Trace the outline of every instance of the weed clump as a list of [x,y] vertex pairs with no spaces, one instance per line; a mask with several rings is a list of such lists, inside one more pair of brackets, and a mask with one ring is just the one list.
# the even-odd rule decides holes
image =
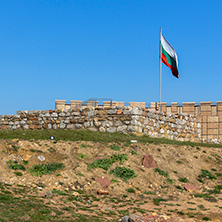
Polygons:
[[197,178],[198,181],[202,183],[203,183],[203,179],[202,181],[203,178],[210,179],[210,180],[217,179],[216,176],[214,176],[211,172],[207,171],[209,170],[201,169],[201,173]]
[[87,155],[82,153],[79,153],[77,157],[79,160],[86,159],[87,157]]
[[116,176],[116,177],[120,177],[121,178],[125,181],[126,181],[131,178],[137,177],[137,174],[134,172],[135,171],[125,167],[116,167],[116,168],[110,171],[109,174],[112,174]]
[[29,169],[29,171],[32,175],[37,176],[42,176],[44,174],[51,174],[51,173],[56,171],[57,170],[62,169],[64,168],[64,164],[62,163],[52,163],[50,164],[42,164],[36,165]]
[[188,181],[188,179],[186,178],[180,178],[178,179],[180,182],[187,183]]
[[19,162],[15,161],[14,163],[8,162],[8,165],[10,169],[17,170],[21,170],[25,171],[26,168],[22,165],[17,163]]
[[121,165],[124,161],[128,160],[128,157],[124,154],[115,154],[111,156],[110,159],[102,159],[96,160],[92,163],[88,165],[89,170],[90,169],[97,168],[101,168],[105,170],[109,170],[107,169],[114,163],[120,161]]
[[160,202],[165,202],[168,200],[166,199],[158,198],[154,198],[153,200],[153,204],[156,205],[160,205]]
[[110,148],[116,151],[120,151],[121,149],[119,146],[114,144],[115,145],[111,145]]
[[131,150],[128,152],[132,154],[130,155],[137,155],[137,152],[133,150]]
[[168,172],[166,172],[162,170],[158,169],[160,168],[155,168],[154,171],[158,173],[160,175],[165,176],[163,177],[168,177],[169,176]]
[[135,190],[133,188],[129,188],[125,190],[130,193],[135,193]]

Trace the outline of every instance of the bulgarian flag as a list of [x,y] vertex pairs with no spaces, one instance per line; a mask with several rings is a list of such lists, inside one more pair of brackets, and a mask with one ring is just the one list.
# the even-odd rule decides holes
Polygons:
[[160,56],[162,63],[163,63],[171,69],[172,73],[175,77],[179,78],[178,67],[178,60],[176,52],[172,46],[170,44],[164,37],[161,32],[160,39]]

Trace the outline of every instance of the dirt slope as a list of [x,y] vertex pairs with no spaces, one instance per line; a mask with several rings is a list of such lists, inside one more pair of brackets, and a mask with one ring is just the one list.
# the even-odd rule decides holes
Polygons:
[[[15,185],[19,184],[31,187],[32,186],[41,187],[38,194],[44,196],[45,192],[50,191],[54,189],[63,191],[67,190],[77,197],[82,189],[85,194],[100,197],[93,201],[101,212],[122,210],[122,214],[114,214],[108,218],[117,219],[121,219],[120,215],[129,214],[136,214],[145,221],[146,217],[154,217],[153,221],[199,221],[211,219],[213,221],[222,221],[222,183],[222,148],[210,148],[186,146],[131,143],[126,144],[122,143],[117,144],[109,143],[83,142],[68,142],[48,140],[31,141],[15,140],[0,140],[0,182]],[[37,164],[47,164],[50,163],[63,163],[65,167],[48,175],[36,176],[32,176],[28,170]],[[90,168],[89,164],[96,160],[108,159],[115,154],[125,154],[128,159],[123,162],[119,161],[112,163],[108,170],[100,168]],[[133,170],[137,176],[126,181],[114,176],[109,172],[117,167],[125,167]],[[143,159],[145,154],[151,154],[157,164],[157,168],[147,168],[142,165]],[[108,178],[110,182],[109,186],[105,188],[101,188],[97,178]],[[24,166],[27,170],[13,170],[8,167],[15,162]],[[104,199],[97,195],[97,190],[104,190],[109,192],[108,197]],[[195,186],[193,191],[188,191],[183,188],[187,184]],[[123,199],[126,203],[115,202],[115,198]],[[54,196],[54,201],[60,199]],[[157,217],[157,215],[164,215],[165,217]],[[19,175],[15,172],[23,173]],[[42,157],[44,161],[40,160]]]

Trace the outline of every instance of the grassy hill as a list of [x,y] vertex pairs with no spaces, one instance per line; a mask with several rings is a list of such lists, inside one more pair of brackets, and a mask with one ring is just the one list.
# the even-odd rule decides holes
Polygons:
[[[154,218],[154,221],[221,221],[222,215],[222,170],[222,146],[218,144],[201,144],[186,142],[180,142],[163,139],[156,139],[145,136],[127,135],[116,133],[111,134],[100,132],[61,130],[21,131],[0,131],[0,152],[1,156],[0,175],[0,221],[117,221],[124,216],[133,214],[137,221],[147,217]],[[147,168],[142,165],[145,154],[152,156],[156,164],[155,168]],[[99,181],[108,181],[108,186],[103,188]],[[109,195],[98,195],[98,191],[106,191]],[[194,186],[192,190],[184,188],[190,185]],[[54,136],[54,140],[49,139]]]

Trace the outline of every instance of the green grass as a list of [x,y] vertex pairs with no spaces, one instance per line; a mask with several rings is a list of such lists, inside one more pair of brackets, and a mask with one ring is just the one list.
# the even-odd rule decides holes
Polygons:
[[178,179],[180,182],[187,183],[188,181],[188,179],[186,178],[180,178]]
[[87,157],[87,155],[82,153],[79,153],[77,157],[79,160],[86,159]]
[[89,146],[82,144],[80,144],[80,148],[87,148]]
[[99,168],[101,168],[105,170],[109,170],[107,169],[114,163],[119,161],[121,164],[127,160],[128,160],[127,156],[124,154],[116,154],[112,155],[109,159],[102,159],[96,160],[90,164],[88,165],[88,169]]
[[[84,194],[77,197],[71,194],[55,189],[52,191],[54,195],[59,197],[58,201],[57,199],[56,204],[49,202],[44,203],[46,199],[44,197],[32,194],[32,189],[22,185],[22,189],[17,185],[11,187],[7,184],[0,183],[1,188],[8,187],[6,188],[10,190],[4,190],[0,189],[0,221],[4,222],[8,221],[15,222],[20,221],[41,222],[39,221],[45,222],[56,221],[61,222],[74,221],[81,222],[85,221],[86,222],[90,221],[95,222],[112,222],[116,221],[120,217],[113,211],[109,211],[106,215],[101,213],[99,209],[93,208],[97,206],[90,205],[90,209],[87,201],[89,196],[82,202]],[[97,215],[92,216],[88,215],[87,211],[91,212],[95,212]],[[110,220],[105,217],[110,216],[114,217],[113,220]],[[77,206],[76,207],[70,206],[70,201]],[[120,209],[119,214],[124,213],[129,211],[121,211]],[[86,211],[86,215],[85,212],[77,213],[79,210]],[[63,201],[64,200],[69,201],[68,204]],[[81,205],[76,203],[81,201]],[[17,190],[22,190],[18,193]]]
[[13,173],[17,176],[21,176],[24,175],[20,172],[15,172]]
[[66,195],[68,194],[63,191],[55,189],[54,190],[53,188],[52,193],[60,195]]
[[131,140],[136,140],[140,143],[168,144],[179,145],[183,146],[186,145],[194,147],[194,146],[211,147],[217,147],[221,148],[222,146],[221,144],[196,143],[190,142],[183,142],[171,140],[163,138],[152,138],[145,135],[141,136],[137,136],[133,134],[112,133],[100,132],[95,132],[87,130],[63,130],[59,129],[55,130],[49,130],[43,129],[45,130],[25,130],[27,131],[21,130],[0,130],[0,138],[5,139],[13,139],[15,138],[27,140],[49,140],[50,136],[54,136],[57,140],[70,141],[84,141],[107,142],[125,142],[130,143]]
[[163,177],[168,177],[169,176],[168,172],[166,172],[162,170],[158,169],[160,168],[155,168],[154,171],[158,173],[160,175],[165,176]]
[[37,176],[42,176],[44,174],[50,174],[56,171],[57,170],[62,169],[64,168],[64,164],[62,163],[53,163],[49,164],[42,164],[36,165],[29,169],[29,171],[32,175]]
[[14,163],[8,162],[8,166],[10,169],[17,170],[21,170],[25,171],[27,169],[22,165],[17,163],[17,161],[14,161]]
[[121,150],[121,146],[120,148],[119,146],[114,144],[114,145],[109,146],[112,150],[119,151]]
[[217,177],[207,170],[203,169],[201,169],[201,173],[198,177],[197,179],[198,181],[203,183],[203,180],[201,179],[208,179],[212,180],[217,179]]
[[18,146],[12,145],[13,150],[16,152],[17,152],[20,147]]
[[137,155],[137,152],[133,150],[131,150],[128,152],[132,154],[130,155]]
[[168,199],[158,198],[154,198],[153,200],[153,204],[156,205],[160,205],[161,202],[166,202],[167,200]]
[[135,190],[133,188],[129,188],[125,190],[130,193],[135,193]]
[[149,195],[155,195],[157,193],[153,191],[145,191],[144,194]]
[[175,181],[169,178],[167,178],[166,181],[167,183],[171,184],[175,183]]
[[205,221],[210,221],[212,220],[208,217],[203,217],[202,220]]

